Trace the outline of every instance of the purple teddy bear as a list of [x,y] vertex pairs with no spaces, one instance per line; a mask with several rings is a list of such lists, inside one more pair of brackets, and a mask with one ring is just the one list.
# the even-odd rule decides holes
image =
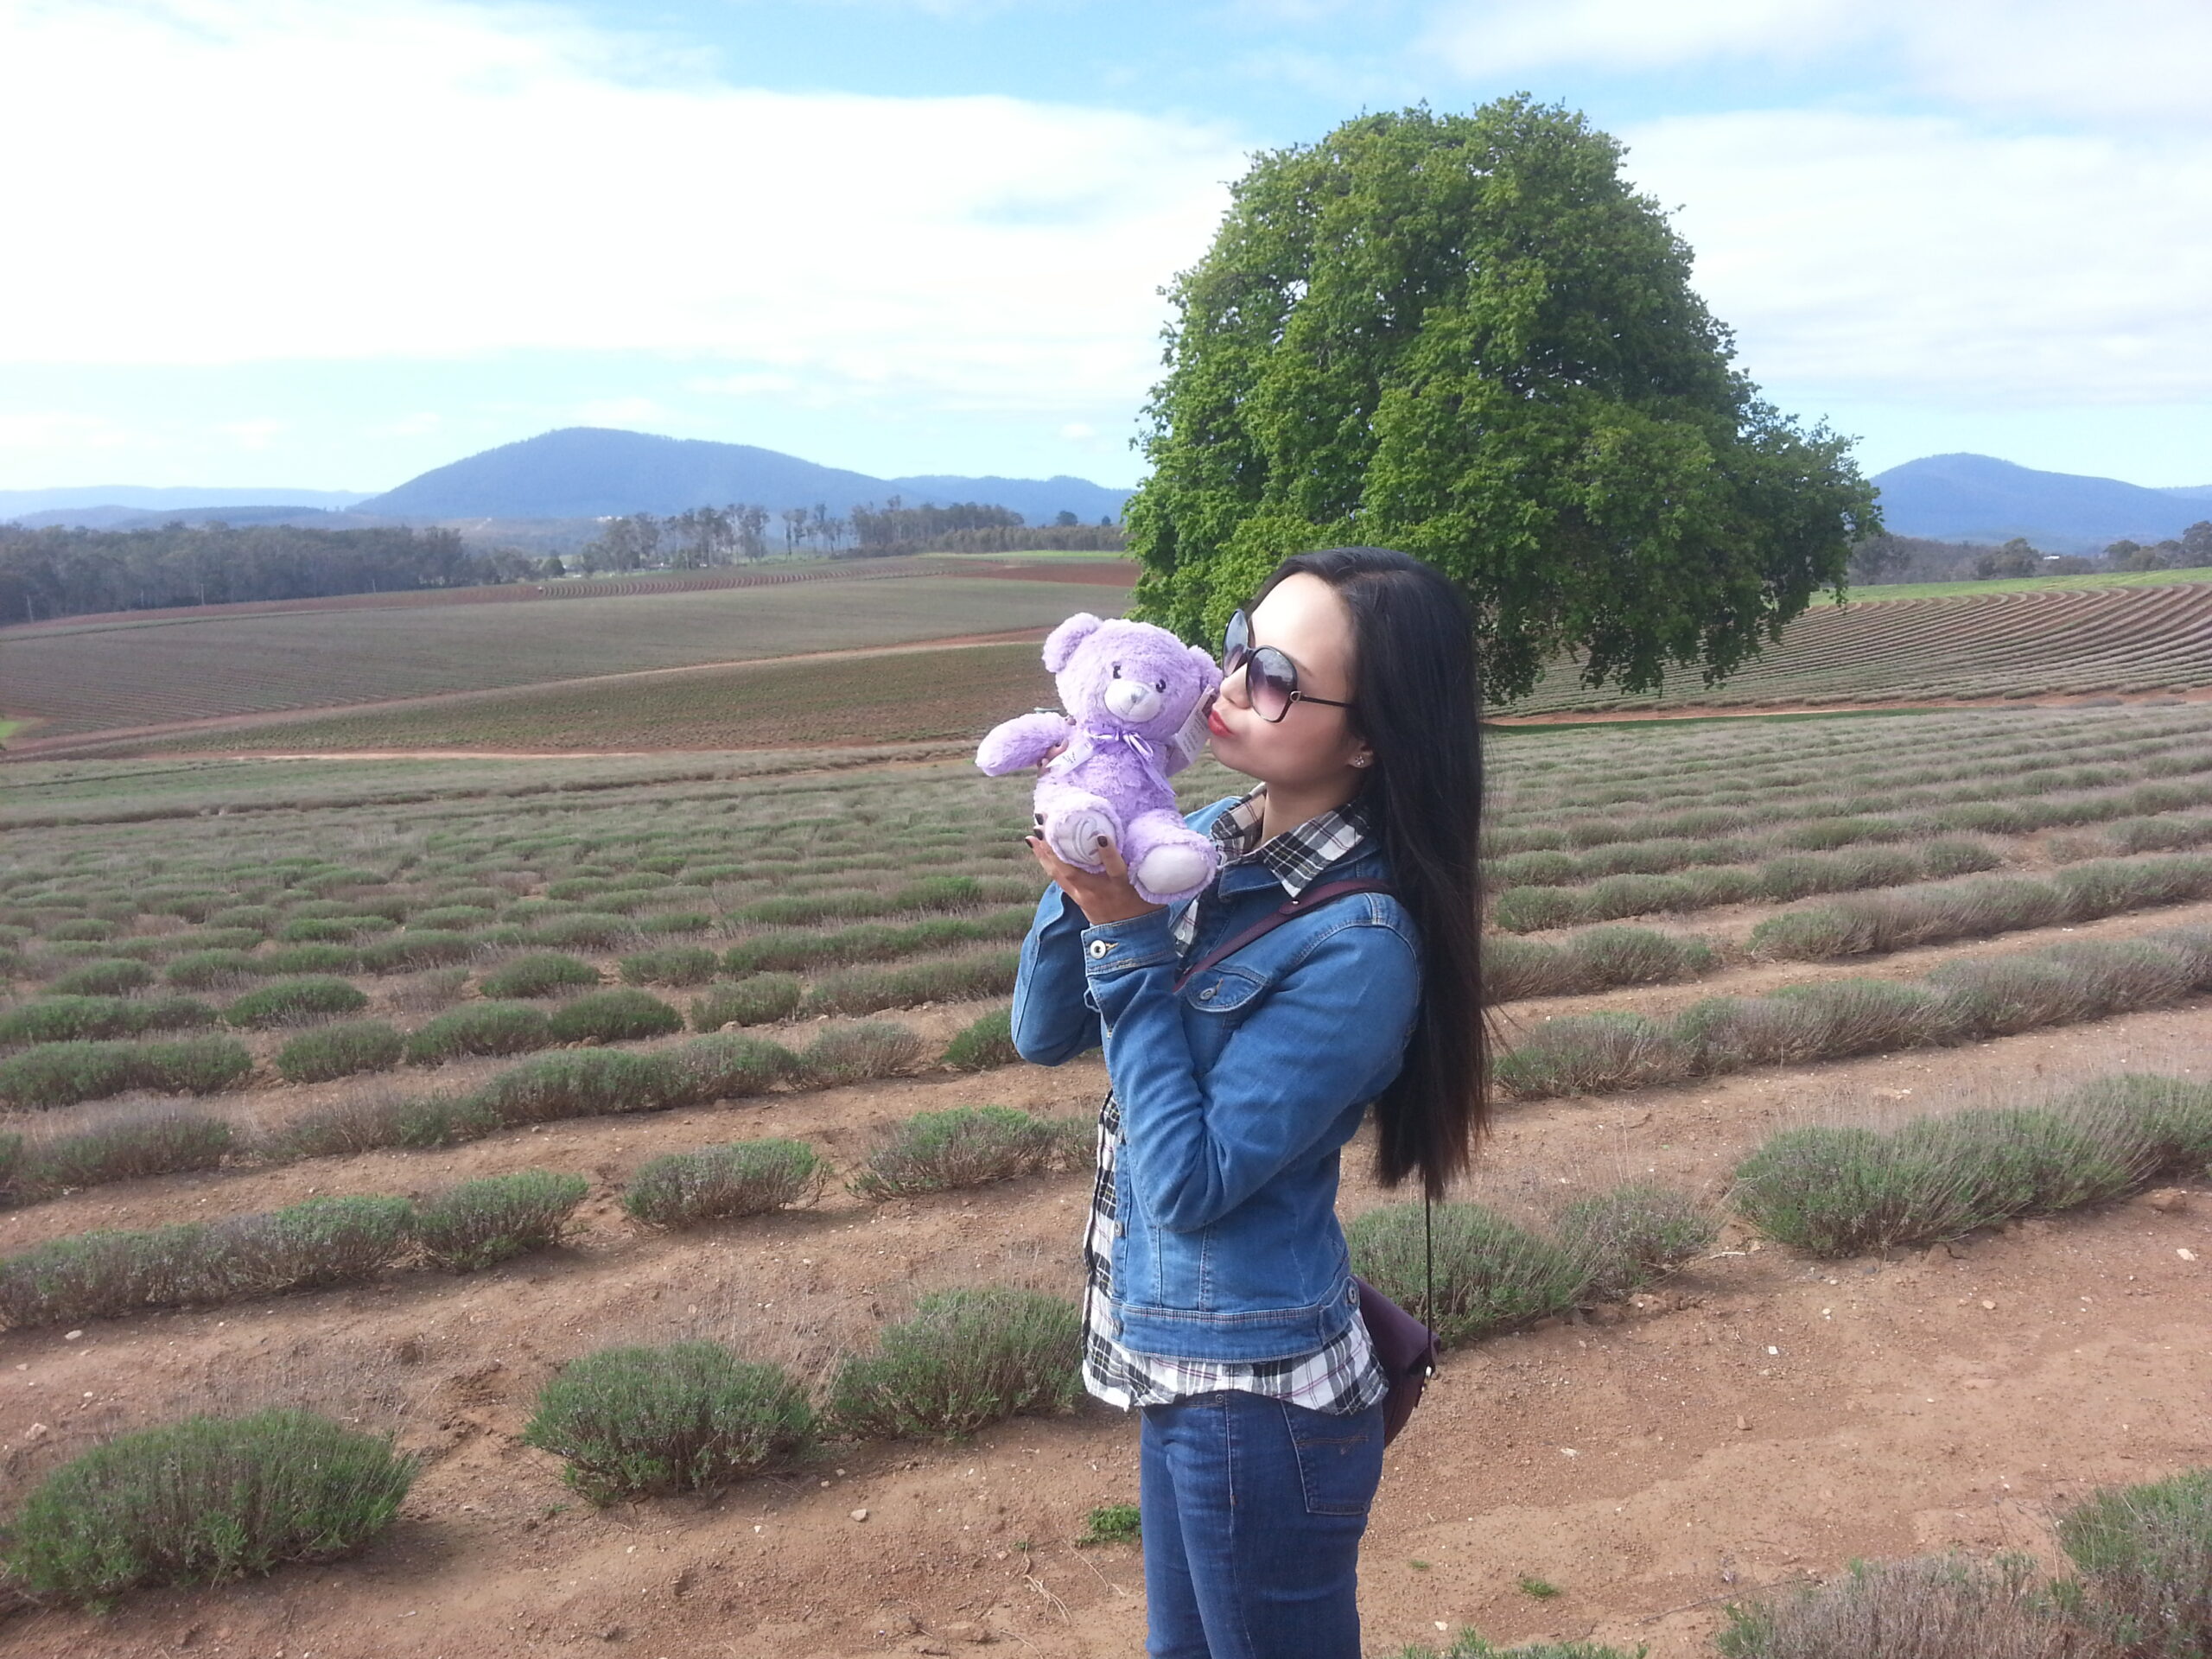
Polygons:
[[1066,746],[1046,765],[1034,792],[1035,819],[1048,844],[1065,861],[1095,873],[1105,868],[1097,853],[1102,838],[1119,849],[1137,893],[1149,903],[1173,903],[1193,894],[1211,881],[1219,861],[1214,843],[1184,823],[1167,779],[1187,765],[1206,741],[1205,715],[1223,677],[1210,655],[1153,625],[1077,613],[1056,627],[1045,642],[1043,655],[1068,714],[1043,710],[1002,722],[983,738],[976,763],[994,777],[1037,766],[1058,746]]

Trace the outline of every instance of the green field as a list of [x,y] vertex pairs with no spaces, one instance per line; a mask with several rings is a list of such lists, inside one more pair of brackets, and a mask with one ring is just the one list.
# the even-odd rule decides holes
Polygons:
[[1849,590],[1848,602],[1853,605],[1884,602],[1897,600],[2017,593],[2067,591],[2092,588],[2153,586],[2212,582],[2212,568],[2131,573],[2120,572],[2088,574],[2080,575],[1999,579],[1856,587]]
[[861,577],[756,588],[527,602],[125,619],[0,635],[0,707],[38,739],[224,716],[335,706],[626,672],[837,651],[963,635],[1048,628],[1076,608],[1120,609],[1122,590],[1112,587],[975,576]]
[[535,803],[538,797],[583,800],[611,791],[666,785],[715,783],[860,767],[906,758],[906,751],[859,747],[833,750],[790,750],[714,755],[671,754],[522,761],[429,757],[365,760],[346,756],[292,760],[226,757],[24,760],[11,766],[0,807],[0,829],[27,830],[81,824],[139,824],[190,819],[223,819],[213,829],[236,828],[234,819],[262,813],[328,815],[334,823],[359,810],[409,810],[433,801],[478,800]]
[[[608,974],[620,957],[673,942],[710,948],[692,982],[795,969],[811,1007],[855,1014],[1006,989],[1006,966],[984,968],[978,944],[1005,937],[1039,880],[1015,833],[1027,822],[1028,779],[982,778],[962,755],[887,766],[895,750],[794,750],[770,753],[504,760],[190,760],[17,761],[1,815],[12,858],[0,885],[0,982],[16,1004],[113,978],[125,996],[161,988],[188,992],[307,971],[348,976],[372,1000],[429,967],[450,976],[444,999],[530,950],[583,949]],[[1605,925],[1812,900],[1818,923],[1792,911],[1768,953],[1816,959],[1882,948],[1867,939],[1977,938],[2211,896],[2212,708],[1981,710],[1923,715],[1900,729],[1879,715],[1525,730],[1494,750],[1485,841],[1495,1000],[1699,977],[1716,962],[1708,943]],[[1178,781],[1186,808],[1237,789],[1240,779],[1206,759]],[[988,926],[920,925],[929,914],[992,912]],[[893,957],[899,974],[855,982],[848,969]],[[969,895],[915,898],[923,877]],[[2083,877],[2025,874],[2081,863]]]
[[100,753],[339,752],[450,748],[559,752],[768,750],[790,746],[976,742],[1007,710],[1052,704],[1058,696],[1033,643],[900,650],[824,659],[761,663],[639,677],[614,677],[470,695],[463,698],[181,734],[103,746]]
[[[798,745],[952,741],[981,734],[1001,709],[1051,700],[1031,644],[773,663],[798,654],[858,652],[972,634],[1043,630],[1078,607],[1119,613],[1127,596],[1096,556],[1068,555],[1034,575],[859,577],[762,588],[651,592],[565,601],[124,619],[0,635],[0,702],[17,722],[17,752],[78,737],[107,753],[468,748],[545,752],[753,749]],[[1637,696],[1579,685],[1573,663],[1559,664],[1529,696],[1494,709],[1501,717],[1925,704],[2025,697],[2182,695],[2212,684],[2212,572],[2161,572],[2145,575],[1868,590],[1848,605],[1817,604],[1726,682],[1711,688],[1678,670],[1661,692]],[[143,738],[101,740],[101,732],[156,728]],[[232,724],[168,731],[218,715]]]

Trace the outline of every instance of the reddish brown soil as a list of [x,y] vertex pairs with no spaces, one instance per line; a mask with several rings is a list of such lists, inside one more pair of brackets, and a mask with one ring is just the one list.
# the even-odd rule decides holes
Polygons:
[[[750,1134],[804,1135],[848,1166],[882,1127],[918,1109],[989,1101],[1087,1116],[1104,1084],[1095,1058],[1061,1069],[948,1074],[648,1117],[562,1123],[440,1153],[378,1154],[100,1187],[0,1217],[0,1252],[67,1232],[252,1210],[323,1192],[411,1192],[532,1164],[580,1170],[594,1183],[573,1244],[470,1278],[397,1271],[365,1287],[0,1337],[0,1452],[11,1492],[97,1436],[193,1408],[296,1399],[388,1422],[430,1459],[397,1528],[359,1560],[213,1591],[142,1594],[107,1618],[35,1611],[0,1624],[0,1651],[118,1659],[172,1655],[734,1655],[753,1659],[959,1650],[982,1638],[1031,1655],[1123,1655],[1141,1650],[1144,1613],[1136,1550],[1072,1546],[1090,1508],[1135,1499],[1135,1425],[1109,1410],[996,1426],[967,1445],[842,1446],[806,1475],[748,1483],[718,1497],[591,1511],[563,1489],[555,1461],[518,1443],[536,1388],[569,1356],[611,1342],[713,1335],[817,1374],[928,1287],[983,1280],[1072,1291],[1087,1176],[1080,1170],[925,1200],[866,1206],[835,1190],[813,1210],[670,1237],[633,1229],[613,1202],[625,1173],[648,1154]],[[1363,1562],[1370,1653],[1473,1624],[1498,1641],[1590,1637],[1669,1659],[1700,1655],[1727,1598],[1848,1562],[1957,1546],[2048,1550],[2050,1510],[2094,1484],[2147,1478],[2206,1460],[2203,1377],[2212,1374],[2212,1193],[2202,1183],[2178,1213],[2123,1203],[1897,1259],[1815,1264],[1730,1230],[1713,1255],[1628,1306],[1454,1352],[1389,1462]],[[1472,1196],[1529,1206],[1647,1173],[1710,1192],[1744,1151],[1786,1122],[2009,1099],[2120,1067],[2201,1071],[2212,1032],[2212,1001],[1959,1048],[1738,1076],[1637,1094],[1503,1107]],[[1854,971],[1921,971],[1946,950],[1875,963],[1734,969],[1703,982],[1577,1001],[1656,1010],[1687,995]],[[1364,1136],[1347,1161],[1346,1214],[1376,1204]],[[2121,934],[2212,914],[2204,906],[2098,924],[2078,933]],[[903,1017],[939,1036],[976,1012],[950,1006]],[[1560,1587],[1547,1603],[1516,1588],[1523,1573]],[[235,1101],[249,1115],[276,1103],[264,1090]]]
[[969,565],[945,574],[1127,588],[1134,585],[1137,572],[1135,563],[1115,560],[1108,555],[1095,562],[1007,560],[1004,562]]

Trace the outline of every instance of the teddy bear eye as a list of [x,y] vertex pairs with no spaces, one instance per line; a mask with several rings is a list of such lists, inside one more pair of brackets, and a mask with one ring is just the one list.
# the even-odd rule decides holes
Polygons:
[[1116,663],[1111,665],[1111,677],[1118,678],[1122,677],[1122,665]]
[[1163,693],[1166,690],[1167,685],[1166,680],[1162,679],[1155,682],[1155,689]]

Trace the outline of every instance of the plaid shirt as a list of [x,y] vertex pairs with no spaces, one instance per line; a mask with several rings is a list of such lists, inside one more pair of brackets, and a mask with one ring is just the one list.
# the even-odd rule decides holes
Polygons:
[[[1087,1282],[1083,1310],[1085,1389],[1092,1395],[1121,1408],[1160,1404],[1218,1389],[1249,1392],[1338,1414],[1360,1412],[1386,1397],[1389,1381],[1374,1355],[1363,1319],[1352,1319],[1343,1335],[1308,1356],[1251,1364],[1135,1355],[1104,1334],[1103,1313],[1111,1299],[1110,1246],[1117,1227],[1115,1173],[1122,1123],[1119,1103],[1110,1087],[1102,1105],[1096,1140],[1096,1175],[1084,1247]],[[1327,868],[1355,849],[1370,830],[1365,802],[1356,799],[1262,843],[1259,841],[1265,785],[1236,802],[1216,819],[1211,830],[1228,865],[1257,859],[1276,875],[1290,898],[1295,898]],[[1178,918],[1173,936],[1185,955],[1197,932],[1200,906],[1218,898],[1211,885]]]

